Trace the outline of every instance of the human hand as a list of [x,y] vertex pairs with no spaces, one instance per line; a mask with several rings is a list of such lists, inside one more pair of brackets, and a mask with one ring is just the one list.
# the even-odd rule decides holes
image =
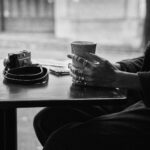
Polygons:
[[115,82],[116,78],[116,72],[119,71],[115,65],[111,64],[109,61],[94,54],[90,53],[91,54],[87,54],[86,58],[89,58],[87,59],[83,58],[76,55],[68,55],[68,57],[79,63],[83,66],[83,68],[82,70],[73,66],[73,64],[69,64],[68,68],[69,67],[71,71],[70,73],[73,78],[74,81],[87,83],[86,84],[86,85],[93,86],[111,87],[113,87],[113,83]]

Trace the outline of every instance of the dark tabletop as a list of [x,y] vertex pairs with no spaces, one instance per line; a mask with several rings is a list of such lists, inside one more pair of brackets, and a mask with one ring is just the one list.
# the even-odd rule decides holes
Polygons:
[[72,79],[69,75],[65,76],[58,76],[60,77],[50,74],[49,75],[49,80],[47,84],[37,85],[23,85],[7,83],[4,82],[4,78],[2,73],[3,69],[2,61],[0,61],[1,62],[0,67],[1,65],[0,72],[0,107],[24,107],[41,106],[45,106],[50,104],[54,104],[57,102],[62,103],[67,102],[68,104],[73,102],[82,103],[87,103],[92,100],[92,101],[97,103],[99,100],[104,101],[124,101],[126,97],[125,97],[119,89],[104,88],[96,87],[92,87],[76,86],[72,84]]

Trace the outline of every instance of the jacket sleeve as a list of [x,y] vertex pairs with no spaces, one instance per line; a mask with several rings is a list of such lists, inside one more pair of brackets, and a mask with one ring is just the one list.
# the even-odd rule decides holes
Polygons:
[[143,101],[144,102],[146,106],[150,107],[150,71],[148,72],[138,72],[139,79],[141,84],[142,89]]
[[125,71],[135,73],[141,70],[143,65],[144,57],[145,56],[142,56],[137,58],[131,59],[127,59],[116,63],[119,63],[121,68],[119,68],[123,71]]

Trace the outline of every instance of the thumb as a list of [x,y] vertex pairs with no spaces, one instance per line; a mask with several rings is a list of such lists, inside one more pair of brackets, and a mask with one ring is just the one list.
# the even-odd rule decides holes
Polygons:
[[95,61],[101,63],[107,60],[105,60],[105,59],[100,57],[97,55],[92,53],[88,53],[88,56],[90,60]]

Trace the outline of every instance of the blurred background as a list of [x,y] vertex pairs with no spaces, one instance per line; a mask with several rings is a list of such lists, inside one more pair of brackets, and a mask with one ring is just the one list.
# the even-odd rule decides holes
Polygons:
[[[108,59],[112,62],[118,61],[123,59],[136,57],[142,55],[145,49],[145,46],[149,40],[150,30],[149,20],[150,16],[149,13],[150,1],[146,0],[0,0],[0,59],[4,59],[9,53],[19,51],[25,49],[31,51],[33,59],[54,59],[63,61],[67,59],[66,55],[70,52],[70,43],[75,40],[93,41],[97,43],[97,54]],[[35,135],[32,124],[34,115],[42,108],[31,108],[27,109],[18,109],[18,150],[41,150],[42,148]]]
[[137,47],[141,45],[142,39],[141,37],[143,33],[143,24],[145,16],[145,0],[82,0],[1,0],[1,17],[1,31],[10,32],[17,32],[32,33],[30,32],[50,33],[59,38],[64,38],[76,40],[91,40],[99,42],[102,44],[111,45],[130,45],[134,47]]

